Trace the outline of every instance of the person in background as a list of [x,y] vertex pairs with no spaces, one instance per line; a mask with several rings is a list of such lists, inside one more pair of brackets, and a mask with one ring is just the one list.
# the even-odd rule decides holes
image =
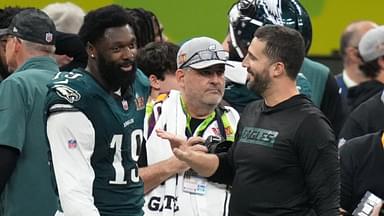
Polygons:
[[168,37],[165,35],[164,31],[164,27],[155,14],[151,11],[147,11],[152,17],[153,25],[154,29],[154,33],[155,37],[154,41],[159,42],[166,42],[168,41]]
[[[155,103],[161,102],[162,100],[166,99],[169,92],[173,89],[177,90],[179,88],[176,79],[175,73],[177,69],[176,57],[179,49],[179,46],[169,42],[151,42],[142,48],[138,53],[136,61],[139,67],[144,73],[148,77],[150,84],[151,88],[150,95],[147,102],[146,107],[146,116],[144,121],[149,124],[149,128],[153,128],[154,125],[157,120],[158,116],[152,115]],[[146,126],[144,129],[144,136],[147,137],[150,135],[151,131],[147,131]]]
[[364,135],[368,133],[373,133],[384,128],[384,108],[383,110],[384,102],[383,91],[384,87],[384,26],[380,26],[369,30],[362,38],[359,44],[359,54],[362,60],[362,65],[360,65],[361,71],[368,77],[370,77],[369,80],[349,89],[349,92],[353,92],[353,94],[348,94],[348,98],[355,96],[357,97],[353,99],[354,102],[350,104],[357,107],[355,108],[351,107],[352,111],[348,117],[339,135],[339,146],[341,146],[348,140],[352,138]]
[[150,101],[155,101],[157,97],[161,94],[168,93],[172,89],[177,89],[178,87],[175,75],[177,69],[176,56],[179,49],[178,45],[168,42],[151,42],[141,49],[138,53],[137,58],[137,62],[138,66],[144,73],[150,81],[151,85],[151,90]]
[[340,148],[347,140],[367,134],[376,132],[384,128],[384,91],[381,91],[364,102],[351,112],[346,121],[341,131],[338,144]]
[[55,2],[57,3],[53,3],[49,4],[42,9],[54,22],[56,26],[57,31],[63,32],[66,33],[78,34],[79,30],[82,25],[84,18],[85,14],[84,10],[77,5],[71,2],[65,2],[63,3],[59,2]]
[[48,145],[45,135],[45,126],[43,116],[47,89],[46,84],[60,71],[52,56],[55,50],[55,26],[52,20],[43,12],[37,9],[25,9],[14,16],[8,28],[5,54],[8,70],[13,73],[0,83],[0,194],[0,216],[25,216],[30,215],[53,216],[57,208],[57,201],[51,183],[50,169],[48,163]]
[[147,44],[151,42],[157,41],[158,42],[164,41],[165,37],[163,39],[163,28],[161,28],[158,20],[154,13],[146,10],[142,8],[128,8],[126,9],[131,21],[131,25],[134,29],[137,35],[136,34],[137,40],[137,45],[139,49],[143,47]]
[[348,94],[348,89],[357,85],[362,82],[367,81],[368,78],[365,76],[363,72],[358,68],[361,63],[361,59],[358,52],[358,45],[363,35],[369,30],[373,28],[377,27],[377,24],[371,21],[365,20],[360,21],[356,21],[349,24],[343,32],[340,39],[340,52],[343,62],[343,72],[335,76],[335,78],[341,90],[341,95],[346,98]]
[[347,102],[349,107],[349,110],[352,111],[362,103],[367,100],[374,95],[379,92],[384,88],[384,49],[382,48],[384,45],[384,26],[380,26],[370,30],[364,34],[359,43],[358,49],[361,60],[360,69],[368,79],[364,82],[362,82],[358,85],[349,89],[348,92]]
[[384,198],[384,175],[382,171],[384,168],[384,137],[383,128],[375,133],[368,134],[348,140],[345,145],[342,146],[340,150],[341,182],[341,208],[351,214],[360,202],[367,190],[382,199]]
[[55,42],[56,49],[54,57],[55,57],[56,61],[59,65],[60,71],[70,71],[77,68],[86,68],[87,64],[88,56],[85,47],[78,34],[74,34],[61,32],[57,31],[56,34],[56,44]]

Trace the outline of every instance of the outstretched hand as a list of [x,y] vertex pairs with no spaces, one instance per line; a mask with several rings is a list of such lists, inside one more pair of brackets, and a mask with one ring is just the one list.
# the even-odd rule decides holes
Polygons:
[[156,132],[157,134],[160,138],[169,140],[170,144],[172,149],[177,148],[178,148],[188,141],[185,138],[178,136],[175,134],[165,131],[161,129],[156,129]]
[[[169,140],[170,144],[172,149],[176,148],[183,149],[187,147],[195,146],[195,145],[199,144],[203,144],[205,140],[201,137],[191,137],[187,140],[184,138],[180,136],[178,136],[172,133],[165,131],[161,129],[156,129],[157,134],[160,138]],[[192,148],[196,150],[201,149],[198,147],[197,147]]]
[[204,139],[201,137],[192,137],[187,140],[184,138],[163,130],[161,129],[157,129],[156,131],[158,136],[161,138],[169,140],[172,149],[176,157],[181,160],[186,161],[194,154],[198,152],[207,152],[208,150],[205,146],[200,144],[204,143]]

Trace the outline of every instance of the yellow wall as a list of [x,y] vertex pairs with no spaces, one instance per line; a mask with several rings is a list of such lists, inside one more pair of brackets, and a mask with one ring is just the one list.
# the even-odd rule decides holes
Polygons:
[[[91,1],[87,0],[72,0],[86,11],[111,3],[115,3],[129,7],[141,7],[152,11],[159,17],[165,28],[165,33],[175,42],[179,43],[193,36],[206,35],[222,41],[227,31],[227,20],[226,15],[229,8],[236,0],[95,0]],[[338,50],[339,36],[347,24],[355,20],[368,19],[372,20],[380,24],[384,24],[384,17],[383,12],[384,4],[384,0],[300,0],[311,16],[313,27],[313,42],[310,50],[310,54],[315,55],[329,55],[333,51]],[[48,4],[57,1],[47,0],[0,0],[0,8],[7,5],[32,6],[41,8]]]
[[[353,21],[366,19],[374,21],[380,25],[384,25],[384,17],[383,13],[384,5],[384,0],[367,0],[363,1],[359,0],[302,0],[309,12],[311,16],[313,28],[313,43],[310,52],[312,54],[328,55],[333,51],[339,49],[339,38],[345,27]],[[311,7],[311,3],[316,1],[322,1],[324,2],[320,11],[316,11],[316,8]]]

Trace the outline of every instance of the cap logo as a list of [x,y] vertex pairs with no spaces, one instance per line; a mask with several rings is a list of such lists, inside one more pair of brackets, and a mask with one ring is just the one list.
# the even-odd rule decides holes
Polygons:
[[14,32],[18,32],[18,29],[15,27],[13,27],[12,31]]
[[208,50],[215,51],[216,49],[216,45],[214,44],[212,45],[210,45],[208,49]]
[[184,63],[187,59],[187,57],[186,53],[183,53],[179,55],[178,60],[178,64],[180,65]]
[[52,43],[53,38],[53,34],[51,33],[47,33],[46,32],[45,37],[46,42],[50,43],[51,41]]

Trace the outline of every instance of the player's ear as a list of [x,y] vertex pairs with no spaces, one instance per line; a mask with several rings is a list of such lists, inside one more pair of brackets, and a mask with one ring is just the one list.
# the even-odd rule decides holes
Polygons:
[[94,46],[94,45],[89,42],[87,42],[86,46],[86,50],[89,57],[93,59],[95,58],[97,52],[95,47]]

